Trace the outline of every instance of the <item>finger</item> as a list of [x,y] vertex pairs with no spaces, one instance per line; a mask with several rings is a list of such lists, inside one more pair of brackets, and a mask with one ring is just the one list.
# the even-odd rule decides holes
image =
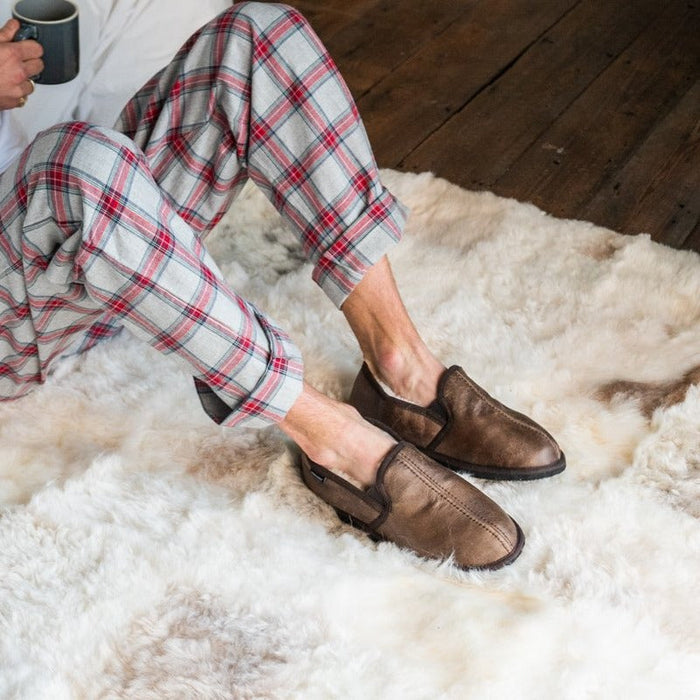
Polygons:
[[40,59],[32,59],[23,63],[23,68],[25,72],[25,76],[29,78],[38,75],[43,71],[44,67],[44,62]]
[[35,88],[35,84],[33,80],[29,79],[23,82],[19,87],[19,93],[16,99],[16,103],[11,106],[21,108],[27,103],[29,96],[33,93]]
[[4,95],[9,102],[11,108],[17,106],[17,101],[29,94],[29,84],[27,80],[24,81],[4,90]]
[[26,40],[15,43],[20,59],[25,61],[40,58],[43,54],[43,48],[40,43],[34,40]]
[[20,26],[20,23],[14,19],[9,19],[0,29],[0,42],[7,42],[12,41],[13,38]]

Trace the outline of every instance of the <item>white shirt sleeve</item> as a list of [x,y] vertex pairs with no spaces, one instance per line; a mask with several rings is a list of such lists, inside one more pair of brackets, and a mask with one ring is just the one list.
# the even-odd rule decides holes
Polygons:
[[28,138],[23,128],[13,113],[16,110],[5,110],[0,112],[0,174],[5,171],[12,162],[24,149],[28,144]]

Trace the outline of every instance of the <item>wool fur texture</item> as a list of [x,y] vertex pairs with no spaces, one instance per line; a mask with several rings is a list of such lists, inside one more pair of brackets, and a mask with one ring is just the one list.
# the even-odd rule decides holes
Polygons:
[[[297,451],[275,427],[260,431],[220,429],[200,408],[188,368],[124,333],[81,356],[63,359],[47,383],[19,401],[0,403],[0,697],[25,699],[124,698],[484,699],[693,698],[700,697],[700,611],[695,594],[700,576],[700,256],[656,245],[648,236],[626,237],[584,222],[555,220],[529,205],[459,188],[432,176],[384,171],[385,184],[412,210],[405,240],[389,254],[405,303],[423,337],[446,365],[458,364],[501,401],[530,415],[556,436],[568,458],[564,474],[537,482],[474,482],[514,516],[526,534],[525,551],[514,564],[496,572],[460,572],[448,562],[425,561],[389,543],[375,544],[345,524],[300,481]],[[345,320],[310,280],[310,269],[289,230],[259,191],[250,185],[208,240],[225,279],[288,330],[304,353],[307,379],[323,392],[345,398],[362,360]]]

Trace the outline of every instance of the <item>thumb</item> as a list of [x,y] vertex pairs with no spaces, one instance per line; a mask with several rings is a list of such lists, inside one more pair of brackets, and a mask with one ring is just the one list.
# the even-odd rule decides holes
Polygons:
[[13,38],[20,26],[19,22],[15,19],[9,19],[0,29],[0,42],[10,42]]

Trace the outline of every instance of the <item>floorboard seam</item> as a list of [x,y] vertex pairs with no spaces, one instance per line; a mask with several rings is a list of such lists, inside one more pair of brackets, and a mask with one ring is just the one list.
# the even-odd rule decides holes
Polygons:
[[399,167],[403,166],[406,160],[432,136],[458,115],[476,99],[499,80],[520,61],[527,52],[535,45],[555,26],[560,22],[577,7],[580,5],[582,0],[579,0],[540,33],[503,67],[499,70],[450,115],[448,119],[443,122],[437,127],[428,133],[422,141],[418,143],[402,157],[397,166]]

